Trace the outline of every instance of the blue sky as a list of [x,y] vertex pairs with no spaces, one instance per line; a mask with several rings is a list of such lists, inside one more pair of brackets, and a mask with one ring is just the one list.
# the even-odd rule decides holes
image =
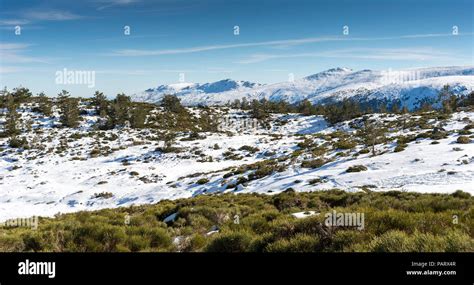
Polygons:
[[[130,94],[163,84],[178,83],[180,73],[184,73],[186,82],[208,82],[228,78],[264,83],[286,81],[290,72],[297,78],[335,67],[348,67],[354,69],[394,69],[418,67],[460,65],[473,65],[473,0],[427,0],[388,0],[306,0],[101,0],[66,1],[62,0],[34,1],[0,0],[0,85],[10,89],[21,85],[29,88],[35,93],[42,91],[51,96],[63,89],[69,90],[75,96],[91,96],[97,88],[113,98],[119,92]],[[56,85],[56,71],[66,70],[95,71],[95,86],[91,89],[86,85]],[[16,25],[21,26],[21,35],[14,35]],[[124,26],[130,26],[130,35],[124,35]],[[458,35],[452,35],[453,26],[458,26]],[[343,28],[348,25],[349,35],[343,35]],[[239,26],[239,35],[234,35],[234,26]]]

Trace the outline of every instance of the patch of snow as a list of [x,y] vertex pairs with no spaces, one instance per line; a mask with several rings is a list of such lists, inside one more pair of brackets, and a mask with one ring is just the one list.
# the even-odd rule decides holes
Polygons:
[[310,217],[311,216],[317,215],[321,214],[314,211],[304,211],[302,212],[292,213],[291,215],[299,219],[302,218]]

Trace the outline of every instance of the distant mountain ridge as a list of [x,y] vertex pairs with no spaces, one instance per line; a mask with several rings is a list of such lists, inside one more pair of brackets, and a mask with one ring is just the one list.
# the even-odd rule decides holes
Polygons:
[[161,85],[155,88],[151,88],[132,96],[134,100],[154,103],[159,102],[165,94],[172,94],[178,96],[184,104],[190,106],[202,104],[207,105],[221,105],[235,100],[244,98],[248,100],[264,98],[273,101],[284,100],[294,104],[308,98],[313,103],[337,102],[346,98],[350,98],[361,101],[396,101],[411,109],[418,107],[425,101],[435,102],[439,92],[444,85],[449,84],[456,95],[465,95],[474,90],[474,67],[470,66],[461,67],[457,66],[450,67],[440,67],[377,71],[368,69],[357,71],[348,68],[340,67],[329,69],[300,79],[266,85],[247,81],[238,81],[226,79],[215,82],[202,84],[196,83],[181,83],[166,85]]
[[[132,96],[136,101],[149,102],[158,102],[164,95],[169,94],[176,95],[179,97],[194,95],[216,94],[231,91],[245,91],[257,87],[262,86],[262,84],[245,81],[237,81],[228,79],[218,81],[209,83],[198,84],[200,83],[178,83],[166,85],[161,85],[155,88],[151,88]],[[202,103],[199,102],[195,104]]]

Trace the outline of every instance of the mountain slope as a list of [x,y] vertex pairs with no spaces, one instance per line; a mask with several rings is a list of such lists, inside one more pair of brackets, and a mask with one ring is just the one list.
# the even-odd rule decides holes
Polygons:
[[437,67],[435,68],[423,68],[392,71],[379,71],[369,70],[353,71],[347,68],[334,68],[290,82],[283,82],[266,85],[257,84],[244,81],[235,81],[228,79],[212,83],[200,84],[194,84],[184,83],[160,86],[134,95],[133,98],[138,101],[159,102],[164,94],[173,94],[179,97],[183,104],[191,106],[200,104],[213,105],[221,105],[238,99],[247,98],[248,100],[265,98],[274,101],[284,100],[293,103],[307,99],[314,103],[321,103],[337,101],[347,98],[354,98],[361,101],[380,100],[398,100],[410,109],[418,107],[426,100],[435,103],[438,93],[445,84],[449,84],[456,95],[465,95],[474,90],[474,67]]
[[[337,188],[351,192],[366,188],[375,191],[397,190],[423,192],[453,192],[459,189],[474,194],[474,136],[469,129],[473,129],[474,111],[457,112],[444,119],[435,112],[424,114],[372,114],[364,117],[384,125],[388,131],[386,141],[375,146],[377,155],[372,155],[358,133],[363,118],[358,118],[331,126],[320,116],[304,116],[296,114],[272,114],[268,129],[260,126],[243,130],[231,125],[223,125],[224,132],[202,132],[198,138],[187,132],[178,133],[173,145],[175,151],[163,151],[164,141],[155,129],[117,128],[98,132],[93,123],[100,119],[89,105],[82,106],[88,112],[78,129],[60,128],[58,111],[49,118],[34,112],[32,104],[23,104],[19,110],[23,123],[23,135],[31,145],[26,149],[10,147],[8,138],[0,138],[0,220],[22,216],[51,216],[59,212],[63,213],[153,203],[166,199],[177,199],[212,193],[254,193],[275,194],[291,188],[302,192]],[[249,118],[247,113],[233,109],[226,116],[245,123]],[[362,165],[367,169],[362,172],[347,172],[349,168]],[[467,143],[457,143],[461,134],[471,137]],[[202,110],[198,108],[189,108],[190,113],[199,114]],[[0,125],[4,125],[6,120],[0,114]],[[32,121],[30,132],[25,124]]]
[[151,88],[132,96],[134,101],[151,102],[159,102],[164,95],[168,94],[172,94],[180,97],[183,102],[189,103],[189,105],[195,105],[206,102],[205,101],[207,94],[218,94],[235,91],[236,92],[244,92],[257,87],[262,86],[261,84],[244,81],[237,81],[229,79],[224,79],[216,82],[200,84],[198,83],[179,83],[167,85],[161,85],[155,88]]

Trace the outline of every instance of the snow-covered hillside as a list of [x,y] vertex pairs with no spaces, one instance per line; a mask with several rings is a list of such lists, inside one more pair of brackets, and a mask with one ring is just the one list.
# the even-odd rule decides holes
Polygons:
[[244,97],[249,100],[265,98],[274,101],[284,100],[291,103],[295,103],[307,99],[314,103],[341,100],[345,98],[355,98],[360,101],[379,100],[400,100],[401,104],[411,109],[418,108],[425,99],[433,103],[437,100],[437,95],[444,85],[449,84],[456,95],[465,95],[474,90],[474,67],[438,67],[401,70],[388,70],[382,71],[366,70],[356,71],[346,68],[334,68],[290,82],[286,82],[264,85],[239,81],[225,80],[212,83],[200,84],[183,83],[168,85],[162,85],[156,88],[147,90],[133,96],[135,100],[155,103],[160,101],[164,94],[173,94],[178,96],[183,104],[191,106],[200,104],[209,105],[221,105]]
[[[32,111],[31,107],[23,106],[20,112],[24,121],[32,121],[31,130],[26,135],[31,145],[29,149],[8,147],[8,138],[0,138],[0,220],[21,216],[53,215],[59,212],[70,212],[151,203],[164,199],[184,198],[203,194],[227,192],[239,193],[254,192],[273,194],[292,188],[297,191],[311,191],[337,188],[352,191],[367,189],[374,191],[396,190],[426,192],[453,192],[459,189],[474,194],[474,143],[457,144],[460,133],[469,134],[474,122],[474,112],[456,112],[448,119],[437,119],[436,115],[425,117],[415,115],[375,114],[367,117],[382,123],[388,128],[387,141],[376,145],[377,155],[373,156],[359,140],[355,127],[361,123],[361,118],[330,126],[320,116],[273,115],[269,129],[260,127],[239,132],[229,126],[226,132],[204,133],[199,137],[190,137],[189,133],[179,133],[174,146],[181,151],[163,153],[159,148],[163,145],[152,128],[138,130],[126,128],[98,131],[92,128],[98,118],[94,115],[84,115],[84,120],[78,129],[56,128],[58,118],[45,118]],[[240,117],[247,116],[239,110],[232,110],[227,116]],[[400,137],[408,138],[402,152],[395,148],[400,144]],[[349,168],[361,165],[366,169],[361,172],[347,172]],[[312,160],[317,158],[325,161],[321,167],[314,167]],[[445,135],[437,135],[440,129]],[[197,115],[199,109],[192,109]]]
[[226,92],[245,92],[257,87],[261,86],[261,84],[244,81],[237,81],[229,79],[225,79],[216,82],[200,84],[198,83],[179,83],[167,85],[161,85],[155,88],[151,88],[141,93],[132,96],[134,101],[149,102],[159,102],[164,95],[169,94],[177,95],[181,99],[185,101],[197,101],[196,103],[190,105],[198,105],[203,99],[207,98],[207,94],[218,94]]

